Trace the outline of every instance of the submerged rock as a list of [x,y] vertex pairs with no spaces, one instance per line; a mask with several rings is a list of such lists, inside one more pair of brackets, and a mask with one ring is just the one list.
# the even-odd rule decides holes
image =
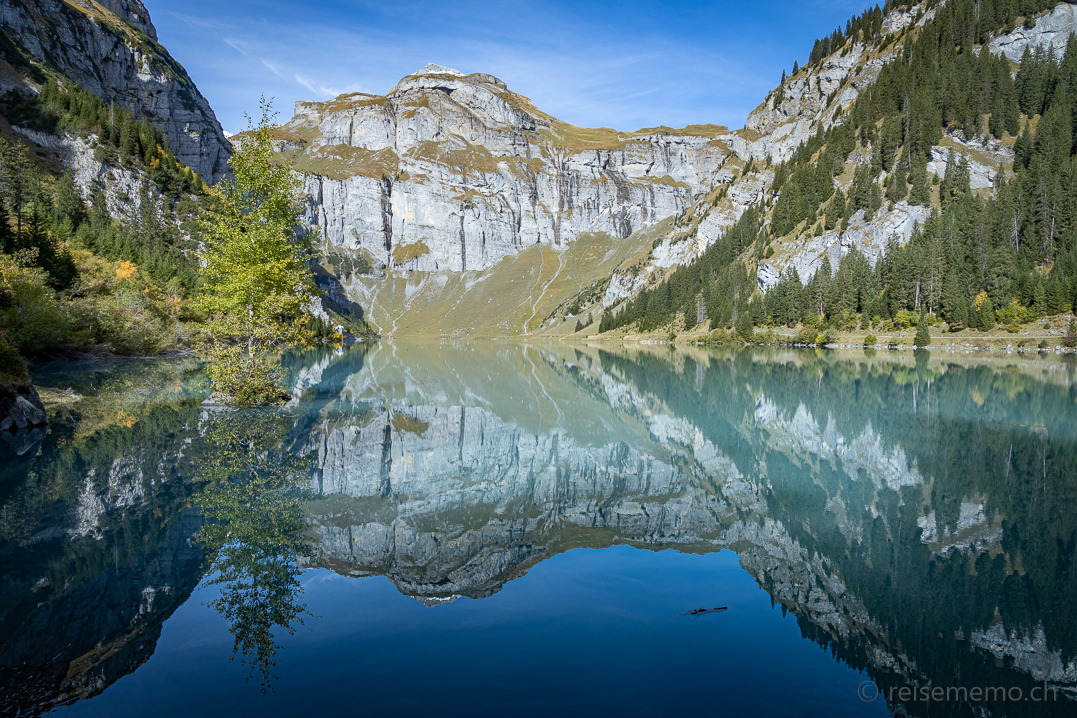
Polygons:
[[8,394],[0,395],[0,432],[6,433],[23,429],[48,425],[48,420],[42,403],[35,388],[31,385],[16,388]]
[[34,387],[30,384],[0,390],[0,458],[7,459],[23,456],[31,453],[45,437],[48,420],[44,407]]

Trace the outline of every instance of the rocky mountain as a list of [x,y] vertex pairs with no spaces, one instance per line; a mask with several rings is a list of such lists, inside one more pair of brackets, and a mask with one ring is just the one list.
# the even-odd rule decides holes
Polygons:
[[[936,3],[888,4],[870,33],[850,37],[784,80],[735,132],[709,125],[624,132],[575,128],[543,113],[494,77],[430,65],[402,80],[384,96],[353,94],[322,103],[297,103],[294,118],[278,128],[281,155],[306,174],[311,203],[307,221],[324,233],[327,252],[343,257],[334,267],[349,297],[369,308],[371,321],[387,334],[512,334],[537,332],[570,333],[576,317],[596,316],[697,258],[731,229],[750,206],[761,210],[766,227],[776,200],[775,170],[811,138],[847,121],[860,96],[936,17]],[[819,233],[805,230],[774,237],[766,257],[752,258],[761,291],[773,287],[783,271],[794,268],[806,282],[827,258],[833,269],[848,252],[859,251],[874,265],[892,236],[906,243],[936,204],[912,204],[902,196],[869,213],[858,209],[839,228]],[[928,174],[942,180],[955,162],[967,163],[973,191],[989,194],[1014,161],[1013,142],[950,128],[930,151]],[[1019,62],[1026,48],[1048,47],[1059,57],[1077,24],[1072,4],[1064,3],[990,37],[981,49]],[[608,236],[604,258],[617,261],[566,281],[562,271],[594,257],[574,244]],[[834,177],[835,187],[852,192],[857,167],[871,162],[875,146],[865,137]],[[478,303],[468,295],[479,285],[498,286],[502,302],[488,296]],[[448,304],[461,310],[439,328],[432,312]]]
[[[148,12],[140,0],[3,0],[0,4],[0,27],[7,42],[15,42],[29,53],[96,94],[106,103],[114,103],[133,112],[137,119],[147,118],[166,134],[175,156],[209,182],[215,182],[226,170],[231,148],[210,106],[180,64],[160,45]],[[22,87],[36,92],[6,62],[0,65],[0,87]]]
[[[818,63],[790,76],[749,115],[740,140],[730,145],[737,157],[778,162],[788,160],[794,151],[815,135],[844,122],[862,92],[872,87],[884,65],[900,55],[904,47],[937,14],[932,2],[897,6],[881,19],[881,40],[870,42],[851,40]],[[764,292],[773,287],[783,272],[794,268],[804,282],[813,276],[826,258],[835,270],[842,257],[855,250],[862,253],[874,266],[891,236],[903,244],[910,239],[916,226],[922,225],[938,204],[914,205],[903,199],[886,203],[874,214],[859,210],[840,229],[814,234],[805,231],[777,238],[768,257],[756,262],[758,286]],[[603,299],[602,307],[612,307],[661,275],[667,267],[686,264],[698,257],[735,224],[749,205],[763,206],[777,199],[778,193],[770,191],[774,173],[759,169],[737,178],[726,191],[717,190],[697,200],[684,214],[693,241],[681,242],[682,234],[668,234],[655,249],[641,274],[636,268],[618,271]],[[972,190],[992,194],[999,175],[1013,177],[1014,137],[1001,140],[985,135],[969,139],[960,129],[950,129],[932,149],[927,169],[937,185],[953,162],[964,161],[968,166]],[[1026,50],[1040,49],[1061,59],[1071,35],[1077,32],[1077,10],[1072,3],[1060,3],[1052,9],[1029,17],[1019,28],[995,34],[978,52],[992,52],[1018,64]],[[858,147],[849,157],[844,171],[833,178],[836,187],[847,193],[851,191],[856,168],[871,163],[873,149],[870,143]]]
[[577,128],[550,117],[496,78],[482,73],[467,75],[439,65],[427,65],[382,96],[352,93],[328,102],[297,102],[294,117],[278,129],[282,155],[307,174],[307,187],[312,199],[309,220],[333,247],[361,253],[372,263],[421,272],[483,270],[535,244],[564,248],[583,233],[605,233],[621,239],[683,210],[694,195],[713,184],[730,151],[722,138],[729,136],[722,127],[656,128],[631,133]]

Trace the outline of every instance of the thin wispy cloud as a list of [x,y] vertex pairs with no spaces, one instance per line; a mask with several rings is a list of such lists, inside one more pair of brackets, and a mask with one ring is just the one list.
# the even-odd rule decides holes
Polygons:
[[260,58],[262,64],[267,68],[275,75],[280,78],[287,80],[288,78],[286,74],[277,66],[264,58]]
[[208,21],[204,18],[187,14],[183,14],[174,12],[168,12],[169,15],[180,20],[189,26],[207,28],[214,27],[214,23]]
[[345,87],[335,87],[324,84],[312,78],[296,73],[295,80],[315,94],[328,99],[339,96],[343,94],[363,91],[361,86],[355,84]]
[[241,45],[240,41],[234,40],[230,38],[223,38],[224,43],[228,45],[242,54],[249,57],[249,52]]

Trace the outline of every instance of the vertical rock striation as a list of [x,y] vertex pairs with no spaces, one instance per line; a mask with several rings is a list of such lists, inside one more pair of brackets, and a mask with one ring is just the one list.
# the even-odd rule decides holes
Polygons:
[[631,133],[573,127],[539,111],[530,100],[507,89],[501,80],[486,74],[465,75],[442,66],[430,65],[402,80],[384,97],[354,92],[327,102],[297,102],[293,119],[278,129],[281,153],[306,174],[306,187],[312,199],[307,219],[335,247],[365,254],[369,260],[411,270],[482,270],[539,242],[559,249],[585,232],[603,232],[622,239],[686,208],[695,194],[710,187],[730,152],[722,139],[726,129],[715,126],[693,126],[680,131],[663,127]]
[[113,102],[130,110],[139,118],[148,118],[167,135],[172,149],[178,158],[209,181],[214,182],[225,173],[231,148],[212,110],[184,69],[157,41],[156,31],[141,0],[3,0],[0,4],[0,26],[5,34],[33,55],[99,95],[106,103]]

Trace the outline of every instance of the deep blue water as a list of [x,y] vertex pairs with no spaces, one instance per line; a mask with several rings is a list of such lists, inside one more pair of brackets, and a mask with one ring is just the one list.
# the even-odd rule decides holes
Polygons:
[[[315,616],[292,636],[284,638],[275,691],[263,698],[256,681],[244,682],[248,672],[240,662],[229,662],[232,647],[227,624],[204,604],[214,591],[200,587],[165,625],[153,656],[145,665],[91,701],[82,701],[61,712],[81,716],[138,715],[152,704],[155,715],[299,715],[315,708],[319,714],[480,715],[677,715],[702,711],[718,715],[826,716],[888,715],[882,699],[866,704],[857,698],[857,687],[867,676],[837,662],[822,648],[802,638],[794,617],[775,608],[730,551],[700,556],[668,550],[655,552],[620,546],[599,550],[577,549],[545,561],[492,597],[428,608],[401,594],[385,578],[349,579],[325,570],[310,571],[304,578],[306,606]],[[714,604],[729,606],[727,612],[685,617],[680,612]]]
[[[286,358],[293,403],[274,410],[218,411],[202,407],[208,385],[197,362],[121,362],[37,367],[38,385],[72,387],[83,400],[51,410],[51,428],[29,451],[7,452],[0,467],[0,715],[487,715],[1016,716],[1072,715],[1077,701],[1077,386],[1074,366],[1054,358],[966,364],[950,358],[862,353],[673,350],[660,348],[384,343]],[[967,692],[988,687],[1007,691],[1007,700]],[[944,691],[929,701],[915,697],[921,687]],[[690,609],[720,607],[725,611],[683,616]]]

